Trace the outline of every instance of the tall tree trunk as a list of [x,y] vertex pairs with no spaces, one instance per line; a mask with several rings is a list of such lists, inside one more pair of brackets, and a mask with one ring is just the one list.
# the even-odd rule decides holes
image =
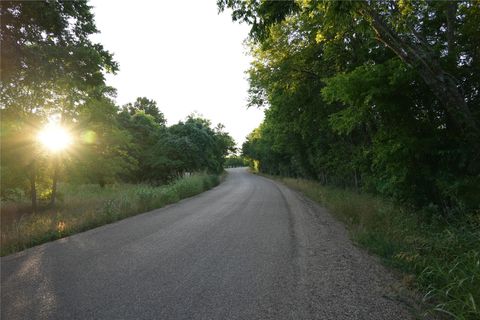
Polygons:
[[[443,70],[438,59],[433,53],[427,41],[419,34],[411,29],[412,34],[418,41],[418,43],[408,42],[403,39],[390,28],[378,14],[368,5],[359,6],[359,12],[370,24],[377,36],[378,40],[382,42],[396,54],[404,62],[415,69],[419,75],[444,107],[445,111],[450,115],[459,131],[463,133],[465,137],[477,147],[479,147],[480,142],[480,132],[477,124],[467,104],[463,93],[457,80],[449,73]],[[451,17],[451,11],[455,8],[449,8],[450,15]],[[448,32],[453,32],[453,26],[452,29]]]
[[445,3],[446,7],[445,12],[447,26],[446,35],[447,39],[448,57],[450,65],[454,65],[456,61],[455,44],[455,26],[457,10],[458,5],[457,1],[450,1]]
[[59,155],[55,155],[54,162],[54,171],[52,183],[52,192],[50,201],[49,205],[50,207],[54,207],[56,202],[57,187],[59,175],[59,164],[60,166],[59,159]]
[[354,169],[354,181],[355,189],[357,190],[359,189],[359,185],[358,178],[357,169]]
[[31,205],[31,209],[33,213],[37,213],[37,202],[36,183],[36,160],[33,160],[30,166],[30,173],[29,177],[30,183]]

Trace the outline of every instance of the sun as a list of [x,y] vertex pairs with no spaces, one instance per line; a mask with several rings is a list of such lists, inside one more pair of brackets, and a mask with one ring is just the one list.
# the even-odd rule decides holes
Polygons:
[[42,145],[52,152],[59,152],[69,147],[72,143],[72,137],[70,133],[64,128],[59,125],[55,124],[48,124],[38,133],[38,139]]

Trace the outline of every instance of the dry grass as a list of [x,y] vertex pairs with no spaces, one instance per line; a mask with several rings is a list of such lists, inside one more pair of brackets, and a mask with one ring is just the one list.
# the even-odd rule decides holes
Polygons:
[[[28,214],[12,217],[13,210],[24,208],[23,204],[2,204],[2,219],[0,251],[2,256],[26,249],[33,246],[80,232],[150,210],[164,206],[194,195],[218,185],[220,176],[204,174],[196,174],[178,180],[168,185],[157,187],[142,185],[117,184],[102,188],[97,185],[61,185],[59,201],[55,210],[49,210],[35,214]],[[9,218],[3,218],[4,214],[10,214]],[[5,208],[7,213],[3,213]]]

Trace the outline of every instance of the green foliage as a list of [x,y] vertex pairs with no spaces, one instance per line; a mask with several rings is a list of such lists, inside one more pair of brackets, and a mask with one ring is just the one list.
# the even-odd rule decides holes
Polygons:
[[176,192],[180,198],[184,198],[192,196],[199,193],[203,191],[205,187],[209,185],[209,181],[201,177],[197,177],[193,176],[187,181],[183,179],[179,179],[174,183],[174,187]]
[[272,24],[282,20],[289,13],[297,9],[297,4],[293,1],[246,1],[224,0],[217,0],[217,5],[222,12],[226,8],[232,9],[232,17],[234,21],[246,22],[252,25],[250,35],[255,38],[264,38],[268,33],[268,27]]
[[134,103],[128,103],[122,107],[123,112],[127,112],[132,116],[140,112],[138,111],[143,111],[144,113],[153,117],[155,122],[160,125],[166,125],[166,120],[162,112],[158,108],[156,102],[145,97],[138,97]]
[[153,147],[150,149],[146,163],[151,168],[150,173],[152,179],[163,180],[168,180],[182,175],[187,172],[206,171],[214,173],[219,173],[223,170],[225,159],[229,152],[234,150],[235,143],[231,137],[223,131],[223,126],[219,125],[212,130],[211,123],[207,120],[199,117],[189,116],[185,122],[181,122],[168,128],[159,138]]
[[[74,128],[86,113],[95,113],[94,105],[109,105],[109,100],[114,94],[114,89],[105,86],[104,73],[117,71],[118,66],[113,60],[112,55],[100,45],[92,42],[89,37],[97,32],[91,11],[86,1],[69,1],[65,2],[51,1],[2,1],[0,5],[1,25],[1,61],[0,104],[2,125],[2,167],[15,174],[17,178],[8,180],[4,190],[21,188],[32,197],[32,208],[36,208],[36,193],[43,193],[42,184],[52,176],[52,157],[38,146],[37,135],[42,126],[55,116],[60,119],[62,125]],[[56,179],[52,179],[51,183],[56,184]],[[111,116],[112,112],[106,114]]]
[[160,138],[162,134],[166,129],[164,121],[158,122],[154,116],[145,112],[145,110],[137,110],[132,114],[124,108],[122,112],[117,115],[118,121],[121,127],[130,134],[133,143],[127,148],[127,152],[134,160],[137,165],[133,169],[133,170],[124,175],[124,178],[134,182],[149,181],[151,170],[147,163],[150,150]]
[[[250,4],[234,1],[220,1],[221,8],[228,7],[234,10],[233,19],[252,23],[252,33],[259,27],[264,28],[262,37],[254,36],[250,39],[251,52],[254,57],[249,73],[251,106],[267,107],[264,122],[247,140],[242,153],[266,173],[318,179],[323,183],[357,188],[387,196],[416,207],[436,206],[445,216],[480,208],[480,167],[477,160],[480,153],[479,137],[477,128],[480,118],[479,106],[480,68],[475,50],[466,43],[466,39],[476,39],[477,33],[465,18],[475,16],[479,9],[478,4],[463,2],[430,3],[423,5],[404,2],[390,6],[378,2],[367,8],[363,2],[302,2],[293,10],[284,12],[282,18],[269,20],[269,14],[277,15],[277,9],[270,9],[255,1]],[[429,67],[437,73],[428,75],[421,61],[415,61],[410,55],[422,54],[428,51]],[[436,77],[451,77],[464,80],[454,85],[433,83],[428,79]],[[415,44],[409,36],[415,27],[430,39],[431,47],[424,43],[419,34]],[[450,96],[463,95],[456,103],[443,96],[446,91],[451,92]],[[448,43],[452,41],[462,43],[462,55]],[[385,30],[392,30],[392,38],[386,37]],[[270,21],[262,26],[253,21]],[[379,45],[375,37],[387,45]],[[450,10],[454,12],[452,24]]]
[[137,161],[129,152],[133,147],[134,139],[128,130],[123,129],[117,120],[117,108],[110,99],[93,99],[88,101],[79,115],[78,121],[75,126],[76,139],[77,143],[73,148],[74,149],[66,164],[65,180],[78,183],[97,183],[102,186],[113,183],[119,180],[125,173],[133,171],[137,165]]
[[242,156],[235,155],[231,155],[226,158],[225,165],[226,168],[242,167],[246,167],[250,165],[248,160],[246,159]]
[[[112,55],[99,44],[92,43],[88,36],[97,32],[90,6],[84,1],[53,2],[49,1],[2,1],[0,6],[2,43],[1,53],[2,57],[1,69],[2,77],[2,102],[8,104],[18,102],[19,95],[26,94],[30,96],[43,99],[61,93],[58,90],[68,87],[86,91],[95,86],[102,86],[104,82],[103,72],[117,71],[118,66],[112,59]],[[24,107],[28,107],[39,102],[36,98]],[[28,86],[30,92],[19,87],[20,83],[23,87]]]

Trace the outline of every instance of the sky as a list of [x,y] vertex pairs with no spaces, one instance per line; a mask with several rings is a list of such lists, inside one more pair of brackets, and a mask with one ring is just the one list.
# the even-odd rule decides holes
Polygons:
[[114,55],[114,59],[120,64],[120,71],[115,75],[107,75],[107,84],[117,89],[117,103],[121,105],[133,101],[138,97],[143,96],[156,101],[159,108],[165,115],[169,125],[176,124],[194,111],[211,120],[214,126],[218,123],[224,124],[225,128],[240,146],[251,131],[259,125],[263,118],[263,111],[255,108],[246,108],[248,84],[246,72],[251,58],[246,54],[247,49],[243,44],[250,28],[246,25],[232,22],[229,12],[218,13],[216,0],[186,0],[176,1],[164,0],[158,1],[138,0],[132,1],[90,0],[99,33],[91,38],[98,42]]

